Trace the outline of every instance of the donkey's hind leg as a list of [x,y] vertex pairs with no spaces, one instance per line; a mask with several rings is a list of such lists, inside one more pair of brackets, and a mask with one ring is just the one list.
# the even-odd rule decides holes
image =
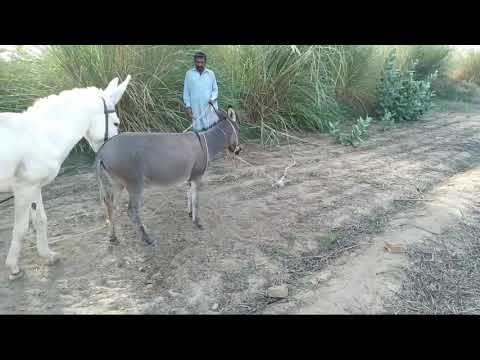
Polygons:
[[44,207],[43,202],[41,191],[40,191],[31,205],[30,213],[32,221],[36,234],[37,246],[37,250],[40,256],[48,260],[48,264],[54,264],[58,259],[57,254],[50,250],[48,243],[47,232],[47,218]]
[[143,241],[149,245],[155,245],[155,240],[152,240],[146,232],[145,228],[142,222],[139,214],[143,200],[143,189],[132,188],[128,188],[129,198],[128,213],[129,217],[134,224],[136,228],[137,236]]
[[119,199],[124,188],[123,184],[122,184],[117,180],[112,179],[112,191],[105,195],[104,203],[106,207],[107,219],[107,223],[109,223],[111,227],[111,231],[110,242],[115,244],[118,243],[118,239],[116,235],[114,217],[114,213],[117,207]]
[[200,185],[201,179],[196,179],[191,181],[191,194],[192,214],[192,218],[193,222],[199,229],[203,229],[203,227],[200,223],[199,214],[199,201],[198,190]]

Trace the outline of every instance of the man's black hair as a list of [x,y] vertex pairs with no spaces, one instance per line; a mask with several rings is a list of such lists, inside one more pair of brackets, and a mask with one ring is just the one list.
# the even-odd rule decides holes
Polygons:
[[194,60],[196,60],[198,58],[204,58],[206,63],[207,59],[207,55],[204,52],[200,51],[194,54]]

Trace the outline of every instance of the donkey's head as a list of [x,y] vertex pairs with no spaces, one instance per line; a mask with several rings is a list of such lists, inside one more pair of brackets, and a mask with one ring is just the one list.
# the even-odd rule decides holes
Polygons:
[[128,75],[126,79],[118,86],[119,78],[114,78],[102,92],[98,99],[98,109],[91,120],[87,133],[85,137],[95,151],[97,151],[103,143],[119,133],[120,120],[116,112],[115,107],[122,97],[132,76]]
[[240,153],[242,149],[239,142],[240,140],[240,136],[239,131],[240,129],[236,114],[232,107],[228,105],[227,114],[227,118],[224,120],[231,125],[233,131],[227,142],[227,147],[230,152],[236,155]]

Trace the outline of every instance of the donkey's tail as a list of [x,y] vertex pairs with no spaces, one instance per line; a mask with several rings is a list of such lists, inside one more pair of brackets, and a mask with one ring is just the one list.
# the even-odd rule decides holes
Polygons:
[[99,189],[100,199],[100,203],[105,203],[107,200],[108,193],[105,189],[104,183],[102,179],[102,175],[107,176],[107,174],[105,166],[102,159],[98,156],[95,161],[96,177]]

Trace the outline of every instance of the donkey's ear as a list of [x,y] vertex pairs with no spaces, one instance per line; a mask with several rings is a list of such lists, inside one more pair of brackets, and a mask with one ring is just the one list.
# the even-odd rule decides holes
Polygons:
[[106,87],[104,91],[106,92],[113,91],[118,85],[119,79],[120,78],[116,77],[112,80],[111,80],[107,87]]
[[127,87],[127,86],[131,79],[131,75],[128,75],[126,79],[118,86],[114,89],[106,92],[110,97],[112,101],[115,105],[119,102],[123,95]]
[[235,112],[231,106],[229,106],[227,112],[227,116],[228,114],[229,119],[236,122],[236,116]]

